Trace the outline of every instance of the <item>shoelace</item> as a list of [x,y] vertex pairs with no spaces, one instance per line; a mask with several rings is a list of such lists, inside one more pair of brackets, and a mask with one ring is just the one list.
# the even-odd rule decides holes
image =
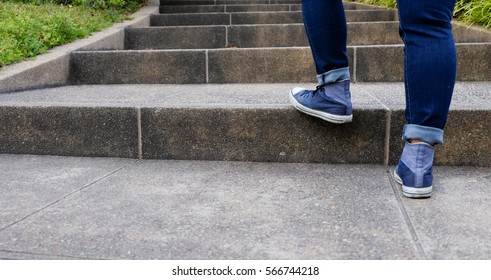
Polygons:
[[316,89],[312,91],[313,90],[306,90],[301,93],[300,96],[305,97],[303,96],[311,97],[316,96],[319,91],[320,90],[325,86],[323,85],[320,85],[316,86]]

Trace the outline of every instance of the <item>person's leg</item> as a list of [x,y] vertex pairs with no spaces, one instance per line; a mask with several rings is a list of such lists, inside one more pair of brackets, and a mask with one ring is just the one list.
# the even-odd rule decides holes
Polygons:
[[351,97],[349,89],[350,78],[349,73],[346,43],[347,39],[347,29],[344,8],[341,0],[302,0],[302,11],[304,19],[305,30],[311,47],[317,74],[317,80],[319,85],[316,90],[308,90],[300,88],[293,89],[290,93],[290,100],[293,106],[300,111],[323,119],[335,123],[351,122],[352,118],[352,112]]
[[344,8],[341,0],[302,0],[302,11],[306,33],[309,41],[314,59],[317,75],[319,85],[330,83],[342,80],[349,80],[349,75],[347,49],[347,26]]
[[406,101],[406,118],[408,123],[405,127],[404,134],[404,139],[416,139],[432,143],[443,143],[443,129],[446,121],[455,82],[456,70],[456,50],[452,33],[452,27],[451,22],[455,0],[398,0],[400,20],[400,31],[401,37],[405,44],[405,79]]
[[411,197],[430,197],[432,189],[432,168],[434,153],[434,144],[443,144],[443,129],[446,122],[456,77],[456,50],[453,38],[451,22],[455,0],[398,0],[398,4],[400,20],[400,35],[405,44],[404,55],[404,77],[406,96],[406,108],[405,115],[407,122],[403,131],[403,137],[406,141],[402,155],[395,172],[396,180],[402,184],[405,195]]

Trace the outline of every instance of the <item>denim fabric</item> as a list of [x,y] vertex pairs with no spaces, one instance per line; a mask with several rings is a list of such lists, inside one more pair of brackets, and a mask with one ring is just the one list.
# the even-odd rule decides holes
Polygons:
[[403,131],[403,139],[407,140],[412,139],[418,139],[428,143],[443,144],[443,131],[442,129],[425,126],[416,125],[412,124],[405,124]]
[[[410,130],[412,138],[423,140],[429,134],[434,135],[434,139],[439,139],[438,143],[443,142],[443,129],[446,122],[456,77],[456,50],[452,32],[451,22],[455,0],[398,0],[400,23],[400,35],[405,45],[404,54],[404,78],[406,97],[406,109],[405,116],[408,124],[417,126],[418,129]],[[345,15],[341,0],[302,0],[302,8],[306,32],[310,43],[319,81],[330,81],[337,76],[330,75],[338,69],[347,69],[348,63],[346,47],[347,31]]]
[[343,4],[341,0],[302,0],[302,12],[304,19],[306,32],[312,51],[315,63],[317,74],[323,74],[335,69],[348,67],[347,46],[347,27]]
[[405,65],[406,119],[409,124],[421,126],[418,130],[412,130],[415,139],[419,139],[433,133],[432,129],[421,129],[421,127],[427,127],[440,129],[439,142],[443,142],[443,129],[445,125],[451,100],[456,77],[456,50],[452,32],[451,21],[455,0],[434,0],[430,1],[420,0],[399,0],[400,30],[401,37],[405,44]]
[[332,70],[322,74],[318,74],[317,76],[318,84],[321,85],[327,84],[344,81],[350,80],[349,68],[347,67],[343,67],[345,68],[340,68]]

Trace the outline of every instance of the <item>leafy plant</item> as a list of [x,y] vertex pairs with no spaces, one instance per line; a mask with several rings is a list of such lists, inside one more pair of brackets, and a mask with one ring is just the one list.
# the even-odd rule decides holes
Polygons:
[[[491,29],[491,0],[457,0],[454,11],[454,18],[462,21],[468,24],[476,24],[481,25],[486,28]],[[348,0],[351,2],[359,2],[369,4],[377,5],[390,8],[394,8],[398,5],[396,0]]]
[[457,0],[456,5],[454,12],[454,16],[460,20],[470,24],[476,23],[485,27],[486,28],[491,29],[491,0]]

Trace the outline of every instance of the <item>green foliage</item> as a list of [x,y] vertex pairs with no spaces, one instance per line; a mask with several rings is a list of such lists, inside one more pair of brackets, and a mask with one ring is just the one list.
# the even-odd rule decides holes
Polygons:
[[68,43],[77,39],[85,37],[96,31],[106,28],[126,18],[128,13],[136,11],[145,0],[0,0],[0,68],[6,65],[33,57],[46,51],[53,47]]
[[454,12],[454,16],[458,19],[470,24],[476,23],[485,27],[491,30],[491,0],[457,0],[456,6]]
[[48,4],[68,6],[79,6],[87,8],[106,10],[109,9],[124,9],[135,10],[139,6],[145,2],[145,0],[0,0],[0,2],[8,2],[29,4],[40,5],[44,4]]
[[[457,0],[454,12],[454,18],[455,18],[469,24],[476,24],[484,26],[486,28],[491,29],[491,0]],[[395,8],[397,5],[396,0],[348,0],[351,2],[359,2],[369,4],[377,5],[390,8]]]

